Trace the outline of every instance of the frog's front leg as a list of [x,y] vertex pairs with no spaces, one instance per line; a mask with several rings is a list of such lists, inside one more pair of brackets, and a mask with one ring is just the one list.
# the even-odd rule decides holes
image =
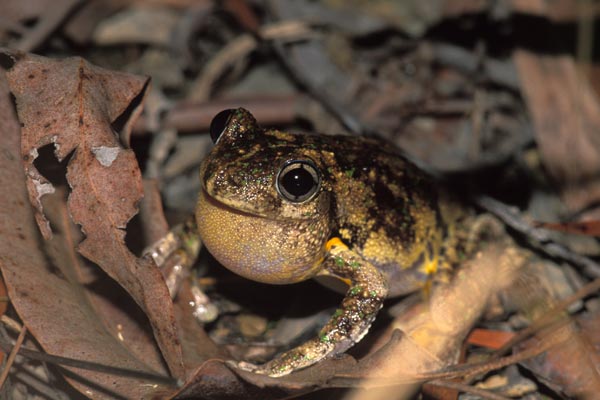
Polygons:
[[316,363],[325,358],[342,353],[359,341],[368,331],[378,312],[381,308],[388,292],[388,284],[383,274],[373,265],[343,244],[340,239],[334,238],[327,243],[327,253],[323,262],[324,266],[322,274],[333,275],[350,282],[350,286],[340,306],[328,322],[320,331],[318,337],[308,341],[301,345],[280,355],[266,364],[258,365],[242,362],[236,364],[239,368],[261,374],[265,374],[274,377],[282,376]]
[[[171,297],[176,298],[183,281],[190,276],[190,270],[196,261],[202,245],[200,239],[195,218],[191,217],[185,222],[174,227],[162,238],[144,250],[143,254],[152,258],[163,274]],[[201,323],[207,323],[213,321],[218,315],[218,309],[202,291],[194,278],[190,286],[192,300],[190,304],[193,316]]]
[[143,254],[151,257],[162,272],[168,287],[170,295],[174,298],[178,291],[183,279],[189,275],[189,271],[197,259],[201,246],[196,223],[195,218],[189,218],[187,221],[174,227],[163,237],[151,245],[144,249]]

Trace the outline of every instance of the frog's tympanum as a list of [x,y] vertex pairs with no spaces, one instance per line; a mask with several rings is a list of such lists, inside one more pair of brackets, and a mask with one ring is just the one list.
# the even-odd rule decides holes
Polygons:
[[200,174],[202,188],[197,206],[196,219],[201,240],[213,256],[228,269],[251,280],[273,284],[289,284],[320,276],[335,276],[349,286],[341,305],[315,338],[263,365],[239,363],[240,368],[272,376],[281,376],[347,350],[365,335],[386,297],[409,293],[427,285],[436,269],[442,268],[448,231],[435,187],[425,174],[401,156],[391,145],[379,140],[362,137],[293,134],[276,130],[263,130],[247,110],[224,110],[212,121],[211,134],[216,144],[202,164]]

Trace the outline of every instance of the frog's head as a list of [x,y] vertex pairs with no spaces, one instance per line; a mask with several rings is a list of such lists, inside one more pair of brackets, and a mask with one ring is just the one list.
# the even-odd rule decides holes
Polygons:
[[330,232],[330,190],[324,169],[324,161],[317,145],[305,137],[274,130],[262,130],[248,111],[241,109],[221,111],[212,121],[210,130],[215,146],[202,164],[200,174],[202,188],[196,215],[200,233],[207,248],[222,264],[239,274],[255,280],[271,283],[289,283],[309,278],[317,272],[319,259],[323,256],[324,244]]
[[266,131],[258,126],[255,119],[247,110],[241,108],[234,110],[225,110],[218,114],[212,121],[210,130],[215,146],[202,164],[200,175],[202,186],[206,193],[214,199],[236,210],[271,219],[286,220],[303,220],[319,218],[329,212],[329,191],[324,176],[320,152],[313,146],[306,146],[307,137],[274,130]]

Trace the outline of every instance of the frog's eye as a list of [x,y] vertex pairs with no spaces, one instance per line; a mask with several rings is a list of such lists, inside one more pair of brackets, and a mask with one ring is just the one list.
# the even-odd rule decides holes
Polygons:
[[280,195],[291,202],[300,203],[309,200],[318,192],[321,183],[319,174],[317,168],[312,161],[306,160],[292,160],[285,163],[278,174],[277,179],[277,189]]
[[218,113],[212,120],[210,126],[210,134],[212,141],[216,144],[221,135],[225,130],[235,110],[233,109],[227,109]]

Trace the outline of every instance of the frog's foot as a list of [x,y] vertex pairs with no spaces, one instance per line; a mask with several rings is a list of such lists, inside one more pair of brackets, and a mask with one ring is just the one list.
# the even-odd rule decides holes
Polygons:
[[274,359],[264,364],[258,365],[242,361],[238,362],[230,361],[228,364],[237,368],[247,371],[272,377],[279,377],[287,375],[295,371],[312,365],[318,362],[334,351],[335,346],[331,343],[323,342],[319,339],[313,339],[296,348],[288,351],[280,355]]
[[281,366],[273,365],[273,362],[269,362],[264,364],[258,365],[243,361],[236,362],[232,361],[228,361],[228,365],[232,366],[238,369],[262,375],[266,375],[272,377],[278,377],[286,375],[292,372],[294,370]]
[[193,309],[192,313],[195,319],[201,323],[209,323],[217,319],[219,315],[219,309],[203,291],[198,285],[196,279],[194,279],[190,288],[192,299],[189,303],[189,306]]

